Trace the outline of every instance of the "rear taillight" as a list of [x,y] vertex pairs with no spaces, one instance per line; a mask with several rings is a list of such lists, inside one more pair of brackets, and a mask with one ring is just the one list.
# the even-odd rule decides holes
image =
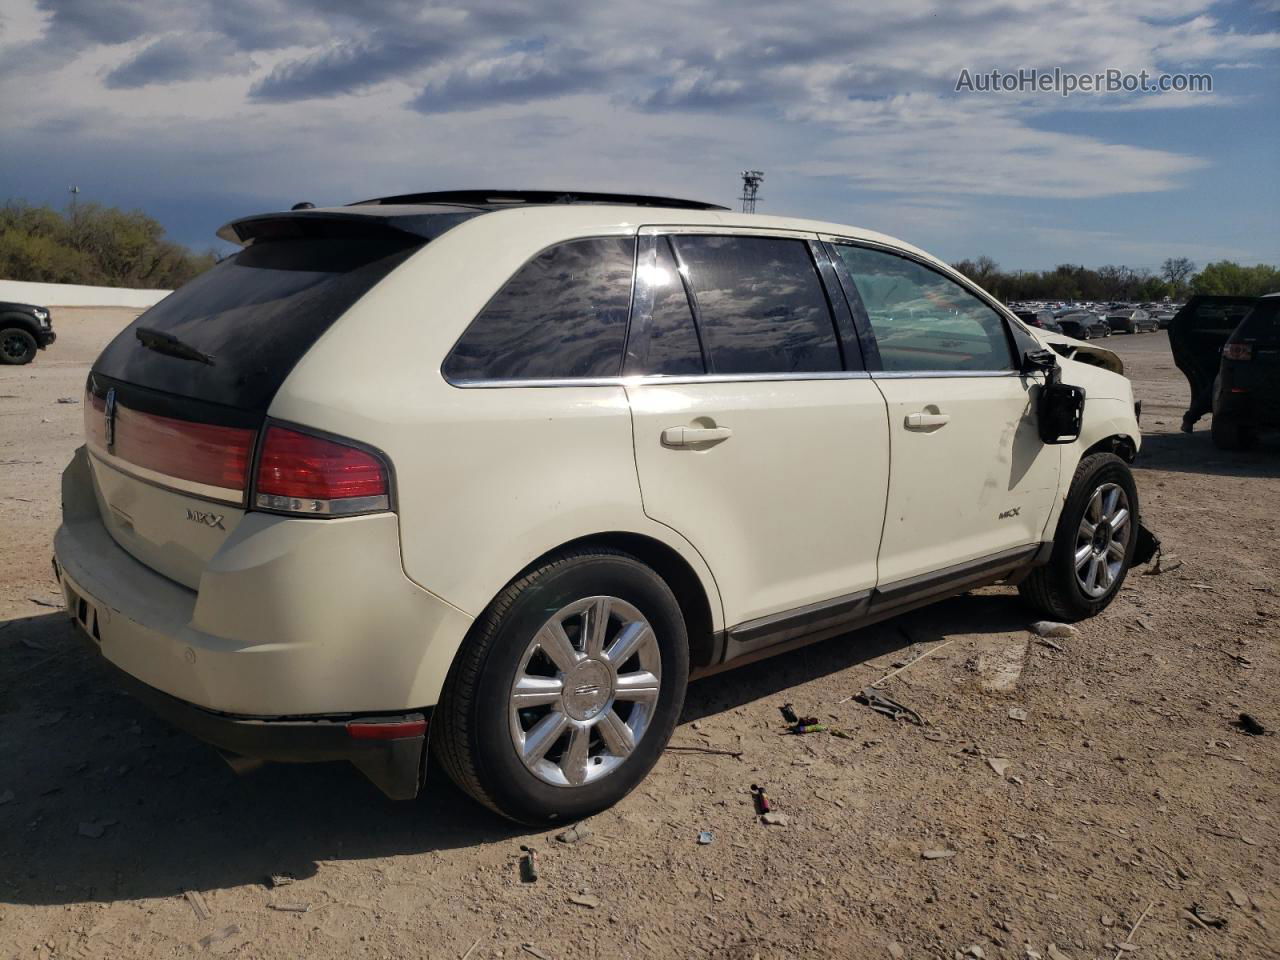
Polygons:
[[1241,361],[1247,361],[1252,359],[1252,344],[1248,343],[1230,342],[1223,346],[1222,353],[1222,357],[1225,359]]
[[390,492],[388,470],[383,460],[374,454],[347,443],[273,425],[267,428],[260,451],[252,506],[261,509],[311,516],[347,515],[390,509]]
[[85,405],[86,438],[91,448],[110,463],[144,479],[210,498],[230,502],[243,502],[256,433],[251,429],[204,424],[142,412],[117,404],[108,415],[106,399],[88,393]]

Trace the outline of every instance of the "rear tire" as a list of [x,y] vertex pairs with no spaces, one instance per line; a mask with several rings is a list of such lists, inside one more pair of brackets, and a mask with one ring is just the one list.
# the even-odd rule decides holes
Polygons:
[[[1113,453],[1097,453],[1082,459],[1077,468],[1057,527],[1050,562],[1033,570],[1018,586],[1021,597],[1042,613],[1060,621],[1072,622],[1094,616],[1106,608],[1120,590],[1132,562],[1136,541],[1139,507],[1136,485],[1127,464]],[[1121,508],[1126,512],[1122,521],[1112,522]]]
[[475,623],[451,669],[431,724],[434,754],[461,789],[506,818],[535,826],[588,817],[620,801],[644,779],[664,750],[682,710],[689,669],[688,637],[681,609],[666,582],[636,558],[609,548],[571,550],[553,556],[508,584]]
[[26,330],[18,327],[0,329],[0,362],[9,365],[21,365],[29,363],[34,359],[38,348],[35,338]]
[[1224,414],[1214,413],[1211,422],[1211,437],[1216,448],[1227,451],[1238,451],[1248,449],[1253,443],[1253,435],[1247,424],[1237,417]]

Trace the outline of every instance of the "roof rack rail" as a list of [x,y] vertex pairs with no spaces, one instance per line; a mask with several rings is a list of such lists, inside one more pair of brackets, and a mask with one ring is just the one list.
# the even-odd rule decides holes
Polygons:
[[527,190],[495,190],[471,189],[413,193],[369,199],[351,205],[389,205],[452,204],[490,208],[528,204],[616,204],[700,210],[729,210],[720,205],[685,199],[635,194],[571,191]]

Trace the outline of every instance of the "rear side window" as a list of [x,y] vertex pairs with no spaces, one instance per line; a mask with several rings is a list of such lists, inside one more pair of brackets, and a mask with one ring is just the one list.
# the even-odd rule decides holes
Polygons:
[[681,235],[672,238],[693,297],[711,374],[754,374],[841,371],[842,363],[830,309],[807,243],[800,239],[747,236],[715,236]]
[[570,379],[619,376],[632,289],[635,242],[634,237],[581,239],[560,244],[540,253],[517,272],[474,319],[446,359],[442,370],[449,380]]
[[[421,238],[385,231],[338,238],[286,240],[256,243],[227,258],[147,310],[108,345],[95,364],[94,372],[117,380],[174,395],[252,411],[265,411],[284,379],[315,341],[353,304],[423,244]],[[212,358],[211,364],[177,357],[145,348],[135,334],[138,327],[159,331]]]
[[1012,356],[1003,319],[992,308],[950,279],[914,261],[887,252],[846,244],[835,244],[837,252],[852,277],[867,314],[885,371],[995,371],[1012,369]]
[[1280,344],[1280,297],[1268,297],[1260,299],[1254,308],[1243,321],[1231,340],[1242,340],[1268,344]]
[[642,293],[646,295],[650,306],[644,328],[640,329],[637,321],[642,319],[634,315],[629,344],[628,373],[665,376],[703,375],[705,368],[701,348],[686,289],[667,238],[661,236],[653,238],[652,260],[637,267],[637,313],[643,312],[639,304]]

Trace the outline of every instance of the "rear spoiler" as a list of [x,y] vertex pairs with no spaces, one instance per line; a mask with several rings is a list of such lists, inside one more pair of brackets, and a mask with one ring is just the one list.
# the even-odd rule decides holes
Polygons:
[[308,209],[254,215],[230,221],[215,232],[217,236],[225,241],[246,247],[254,243],[269,240],[342,237],[353,237],[391,231],[426,240],[434,239],[458,224],[485,211],[450,208],[409,212],[383,210],[375,206],[364,212],[330,209]]

